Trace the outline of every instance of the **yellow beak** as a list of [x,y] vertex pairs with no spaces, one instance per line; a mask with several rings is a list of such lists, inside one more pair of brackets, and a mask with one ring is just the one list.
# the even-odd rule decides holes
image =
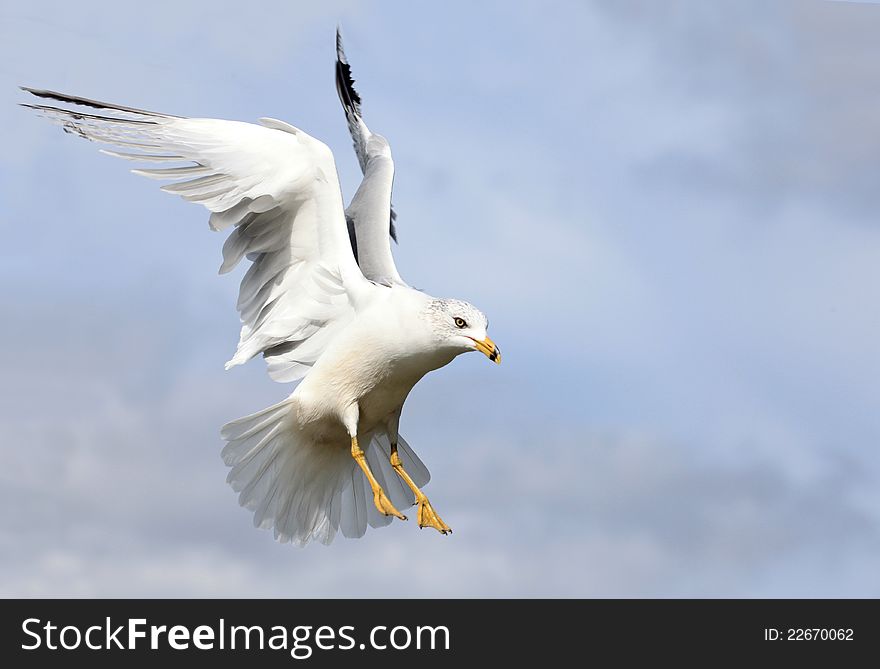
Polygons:
[[500,365],[501,361],[501,352],[491,339],[487,336],[484,340],[480,341],[474,340],[477,350],[483,353],[492,361]]

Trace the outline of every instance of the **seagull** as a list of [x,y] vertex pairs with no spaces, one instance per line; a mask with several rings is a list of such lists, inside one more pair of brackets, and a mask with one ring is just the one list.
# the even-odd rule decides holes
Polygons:
[[131,170],[150,179],[171,180],[160,189],[210,210],[209,227],[215,231],[232,230],[224,243],[221,274],[231,271],[244,257],[251,263],[241,282],[237,305],[242,324],[238,346],[226,369],[262,355],[273,381],[298,383],[286,400],[223,426],[223,460],[230,469],[227,479],[242,506],[253,512],[254,526],[273,530],[276,540],[303,546],[314,539],[328,545],[339,531],[349,539],[364,536],[367,526],[380,527],[405,517],[398,509],[416,505],[419,528],[432,527],[445,535],[451,532],[421,490],[431,479],[427,468],[398,431],[403,406],[414,385],[430,371],[443,367],[464,352],[479,351],[498,364],[501,352],[487,334],[488,319],[477,307],[458,299],[436,298],[408,285],[396,271],[390,241],[396,237],[391,199],[394,168],[389,142],[366,126],[340,33],[336,30],[336,86],[364,179],[345,209],[332,151],[325,144],[284,121],[262,117],[257,124],[225,120],[183,117],[22,86],[39,101],[22,104],[81,138],[109,146],[102,153],[151,165]]

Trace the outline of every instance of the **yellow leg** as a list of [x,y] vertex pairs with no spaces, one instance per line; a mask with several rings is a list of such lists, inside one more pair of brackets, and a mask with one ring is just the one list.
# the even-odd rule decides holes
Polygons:
[[391,449],[390,462],[395,471],[407,484],[415,495],[415,500],[418,505],[417,518],[419,527],[422,528],[429,526],[435,528],[444,535],[452,532],[452,530],[437,514],[434,510],[428,499],[415,484],[403,467],[396,444],[392,444]]
[[356,437],[351,437],[351,454],[364,473],[367,478],[372,490],[376,507],[382,514],[394,516],[402,520],[408,519],[396,509],[384,492],[371,471],[365,457],[364,452],[359,446]]

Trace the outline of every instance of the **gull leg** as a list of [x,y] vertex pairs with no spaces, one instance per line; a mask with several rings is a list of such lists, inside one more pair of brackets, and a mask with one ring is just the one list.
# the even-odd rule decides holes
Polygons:
[[396,509],[384,492],[372,473],[366,460],[364,452],[359,446],[356,436],[351,436],[351,454],[364,473],[372,489],[375,505],[378,510],[385,515],[394,516],[402,520],[408,519]]
[[430,526],[436,529],[444,535],[452,532],[452,530],[439,516],[434,510],[428,499],[415,484],[404,468],[398,453],[396,438],[391,445],[390,462],[395,471],[411,489],[415,496],[415,500],[418,505],[417,518],[419,527],[422,528]]

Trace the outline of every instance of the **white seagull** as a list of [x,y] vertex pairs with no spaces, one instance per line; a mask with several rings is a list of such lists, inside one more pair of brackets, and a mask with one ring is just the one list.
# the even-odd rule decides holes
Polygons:
[[333,155],[326,145],[286,122],[262,117],[258,125],[235,121],[179,117],[23,86],[23,90],[52,103],[24,104],[61,125],[66,132],[123,149],[102,152],[125,159],[159,164],[158,168],[131,171],[154,179],[177,179],[161,189],[208,208],[211,230],[234,228],[224,244],[221,273],[230,272],[244,256],[252,263],[242,281],[237,305],[242,323],[239,345],[227,368],[263,355],[272,380],[298,383],[290,396],[280,403],[223,426],[223,460],[231,470],[227,479],[259,528],[273,528],[276,539],[303,545],[313,539],[330,544],[339,528],[346,537],[362,537],[368,524],[376,528],[405,517],[398,509],[417,504],[418,526],[451,532],[420,489],[430,480],[427,468],[397,432],[402,408],[411,389],[426,373],[446,365],[461,353],[478,350],[497,363],[501,353],[487,334],[488,319],[474,305],[455,299],[439,299],[406,285],[395,268],[389,237],[394,235],[391,195],[394,166],[388,141],[366,127],[338,30],[336,84],[364,177],[348,208],[344,208]]

